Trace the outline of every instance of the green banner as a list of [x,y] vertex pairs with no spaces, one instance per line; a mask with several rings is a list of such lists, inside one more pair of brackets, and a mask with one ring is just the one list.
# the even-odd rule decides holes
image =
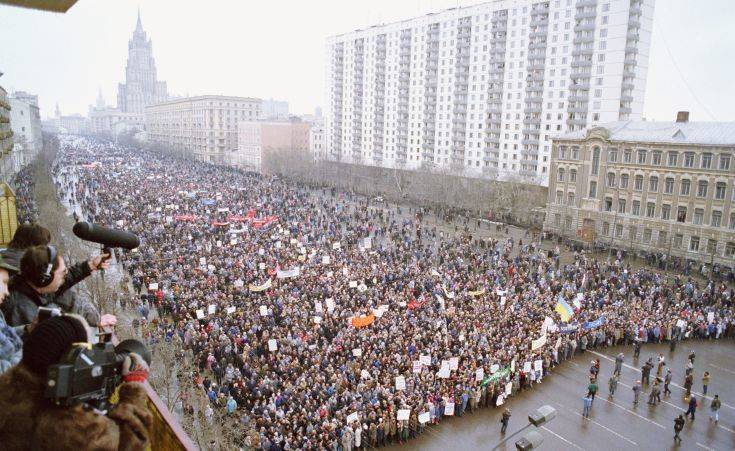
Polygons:
[[498,371],[492,375],[484,378],[481,384],[483,387],[487,385],[492,382],[495,382],[507,376],[511,373],[510,367],[506,367]]

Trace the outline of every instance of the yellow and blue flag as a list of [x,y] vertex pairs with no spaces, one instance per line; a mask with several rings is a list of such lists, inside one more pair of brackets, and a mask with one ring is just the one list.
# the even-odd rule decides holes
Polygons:
[[573,317],[574,312],[570,305],[560,296],[557,303],[555,307],[555,311],[560,315],[562,322],[568,322]]

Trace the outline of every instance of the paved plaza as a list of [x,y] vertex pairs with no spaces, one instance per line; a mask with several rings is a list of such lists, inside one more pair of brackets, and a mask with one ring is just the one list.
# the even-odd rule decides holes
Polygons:
[[[544,439],[540,449],[551,451],[590,450],[735,450],[735,344],[731,341],[695,341],[681,342],[674,353],[669,352],[668,344],[644,345],[639,359],[632,359],[633,347],[600,348],[596,351],[589,351],[559,365],[533,389],[516,394],[505,406],[512,408],[512,417],[508,429],[508,435],[526,425],[528,413],[547,403],[557,410],[556,418],[540,429]],[[502,438],[500,431],[500,418],[503,408],[488,408],[459,418],[447,419],[425,431],[418,439],[390,448],[396,450],[491,450]],[[662,397],[662,402],[655,407],[647,404],[650,387],[645,387],[637,406],[633,405],[634,395],[631,387],[640,376],[640,368],[650,356],[655,360],[659,352],[663,353],[673,374],[670,397]],[[690,349],[695,351],[695,375],[693,391],[699,402],[695,421],[687,420],[681,435],[682,443],[675,446],[673,439],[674,418],[686,411],[683,384],[686,360]],[[601,358],[600,387],[588,420],[582,417],[583,397],[586,392],[590,363],[595,358]],[[625,362],[615,397],[609,397],[608,380],[614,369],[614,358],[621,350],[625,355]],[[709,420],[711,398],[718,393],[722,401],[719,425]],[[709,371],[711,378],[707,398],[703,400],[701,379],[704,371]],[[515,442],[521,435],[510,439],[500,450],[515,450]],[[653,369],[651,381],[656,376]]]

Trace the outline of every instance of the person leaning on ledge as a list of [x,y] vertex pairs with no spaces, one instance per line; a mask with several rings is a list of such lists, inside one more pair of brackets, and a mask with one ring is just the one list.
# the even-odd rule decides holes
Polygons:
[[0,376],[0,447],[3,451],[38,450],[143,450],[148,449],[152,416],[146,407],[147,396],[142,383],[148,378],[148,366],[143,358],[134,353],[128,354],[122,366],[123,381],[119,391],[119,402],[106,415],[86,408],[80,404],[71,407],[57,406],[44,397],[48,366],[58,363],[75,343],[89,342],[87,324],[79,315],[64,315],[42,321],[34,328],[25,341],[21,363]]
[[10,294],[2,305],[2,310],[8,324],[14,327],[31,324],[37,318],[38,308],[49,304],[49,296],[58,296],[62,294],[96,270],[109,268],[109,262],[103,259],[103,255],[96,256],[71,268],[67,267],[62,256],[58,254],[54,246],[48,245],[41,245],[27,248],[20,261],[20,272],[11,279],[9,288]]

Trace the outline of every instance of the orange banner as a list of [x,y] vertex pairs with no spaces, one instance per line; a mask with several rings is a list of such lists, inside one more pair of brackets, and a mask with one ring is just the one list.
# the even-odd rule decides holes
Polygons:
[[368,326],[374,322],[375,320],[375,314],[371,314],[367,316],[357,317],[353,317],[352,320],[352,325],[356,328],[360,328]]

